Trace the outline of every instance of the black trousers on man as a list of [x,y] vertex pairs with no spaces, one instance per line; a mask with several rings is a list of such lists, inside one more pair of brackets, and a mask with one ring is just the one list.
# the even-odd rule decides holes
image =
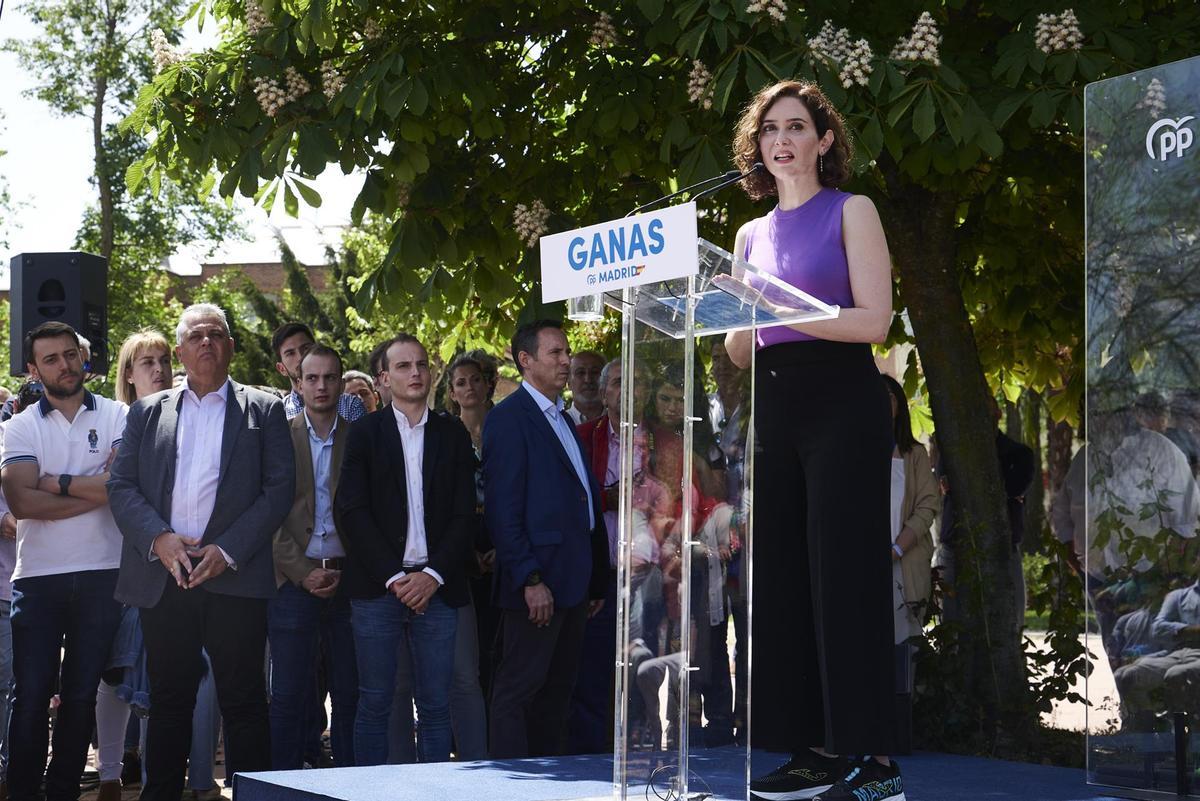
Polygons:
[[202,587],[184,590],[169,582],[157,606],[141,610],[151,697],[145,760],[147,779],[140,801],[178,801],[183,791],[190,746],[194,706],[203,671],[202,648],[210,657],[225,732],[226,774],[231,777],[235,772],[271,770],[270,736],[264,664],[267,629],[267,600],[210,593]]
[[490,756],[494,759],[533,757],[561,755],[565,751],[568,713],[581,659],[589,604],[585,602],[566,609],[556,608],[549,625],[540,628],[530,621],[528,610],[502,609],[502,653],[493,682],[490,721]]

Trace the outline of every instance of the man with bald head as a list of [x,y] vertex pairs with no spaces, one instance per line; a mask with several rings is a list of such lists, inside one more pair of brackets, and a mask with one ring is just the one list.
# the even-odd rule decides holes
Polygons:
[[177,801],[182,795],[196,695],[203,671],[202,648],[209,656],[225,726],[226,774],[271,769],[271,751],[263,664],[267,631],[267,600],[277,595],[271,541],[293,503],[295,481],[292,439],[280,398],[230,380],[229,367],[235,347],[224,312],[212,304],[198,304],[185,309],[176,328],[177,355],[187,372],[183,385],[137,400],[128,414],[124,436],[107,485],[111,508],[124,540],[115,598],[140,609],[153,702],[148,725],[143,801]]
[[604,412],[604,404],[600,384],[600,374],[605,365],[605,359],[595,351],[585,350],[571,355],[568,383],[572,398],[571,405],[565,408],[564,412],[576,426],[588,421],[597,419]]

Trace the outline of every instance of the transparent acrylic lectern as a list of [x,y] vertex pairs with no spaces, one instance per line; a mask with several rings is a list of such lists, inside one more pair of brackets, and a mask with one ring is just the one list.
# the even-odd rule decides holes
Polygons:
[[695,276],[636,287],[605,297],[605,302],[622,313],[621,395],[619,420],[620,481],[610,482],[609,526],[617,526],[617,650],[615,662],[614,797],[620,799],[687,798],[715,794],[747,799],[751,749],[749,690],[752,486],[754,369],[737,370],[723,353],[724,337],[704,337],[767,326],[837,317],[838,307],[825,304],[701,239],[699,272]]
[[1108,795],[1133,798],[1200,798],[1200,634],[1200,610],[1195,601],[1200,573],[1200,235],[1200,56],[1087,85],[1085,92],[1086,326],[1086,444],[1077,451],[1063,485],[1061,507],[1069,510],[1075,552],[1085,569],[1087,649],[1094,659],[1087,681],[1087,780]]

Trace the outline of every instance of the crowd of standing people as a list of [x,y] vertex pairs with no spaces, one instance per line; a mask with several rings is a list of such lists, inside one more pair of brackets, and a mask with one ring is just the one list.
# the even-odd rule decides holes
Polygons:
[[[185,789],[212,793],[211,745],[223,737],[227,773],[327,764],[320,742],[328,695],[331,761],[337,765],[539,756],[612,748],[612,655],[624,652],[638,689],[630,738],[655,750],[678,741],[658,706],[662,684],[693,670],[694,724],[706,745],[745,737],[748,602],[754,603],[756,742],[791,759],[750,784],[755,798],[904,799],[899,769],[889,756],[903,749],[895,718],[894,648],[927,590],[933,484],[923,446],[902,435],[905,400],[880,379],[868,344],[883,340],[892,316],[888,248],[873,204],[836,188],[849,176],[850,144],[837,111],[813,84],[786,81],[759,92],[744,112],[733,145],[738,166],[767,165],[745,185],[753,198],[778,197],[777,209],[740,229],[734,251],[771,273],[842,308],[837,319],[740,332],[713,343],[710,416],[685,408],[684,372],[668,367],[628,376],[597,353],[572,353],[560,323],[548,319],[520,326],[510,344],[521,386],[497,402],[497,363],[485,354],[464,353],[445,370],[447,413],[432,409],[433,376],[426,344],[403,332],[380,341],[359,373],[301,323],[287,323],[272,338],[278,369],[291,385],[284,397],[230,378],[235,345],[224,310],[206,303],[187,307],[173,332],[181,379],[171,387],[171,347],[161,334],[143,331],[122,347],[116,401],[85,388],[86,352],[70,326],[49,322],[25,333],[25,363],[41,391],[4,425],[2,481],[17,547],[11,580],[13,693],[6,794],[25,800],[75,801],[94,728],[100,741],[101,801],[115,801],[124,742],[141,742],[145,801],[178,801]],[[742,372],[754,360],[758,377],[755,597],[747,598],[742,545],[750,535],[742,474],[751,437]],[[619,489],[630,489],[628,641],[616,643]],[[634,380],[634,452],[621,454],[621,381]],[[700,452],[688,454],[684,420],[710,420]],[[131,708],[146,720],[143,734],[124,736]],[[729,623],[733,623],[735,680],[730,679]],[[56,705],[49,765],[47,710]]]
[[[290,380],[287,394],[241,385],[228,376],[234,346],[223,310],[197,304],[181,316],[174,349],[155,331],[134,333],[121,348],[114,401],[85,388],[86,358],[74,331],[62,323],[44,324],[25,337],[30,374],[11,418],[2,424],[6,541],[13,594],[13,698],[6,793],[21,798],[76,798],[90,743],[95,741],[102,801],[118,798],[121,782],[142,781],[146,798],[213,797],[219,792],[213,769],[219,738],[224,738],[225,772],[601,752],[612,748],[622,365],[591,351],[571,354],[559,323],[545,320],[520,329],[511,346],[523,380],[516,392],[495,404],[496,362],[484,353],[461,354],[444,369],[444,413],[431,408],[433,376],[423,343],[403,333],[384,341],[370,357],[375,376],[346,370],[341,354],[319,343],[303,323],[284,324],[273,337],[280,371]],[[693,618],[709,621],[692,654],[704,664],[694,687],[698,744],[723,745],[745,736],[746,605],[741,547],[746,538],[741,472],[747,439],[745,377],[717,338],[711,341],[712,391],[691,482],[682,478],[683,374],[643,367],[636,382],[638,427],[632,568],[635,701],[640,718],[631,746],[659,748],[674,744],[674,694],[664,716],[659,689],[679,675],[680,487],[690,482],[696,535]],[[48,712],[54,704],[53,757],[46,768]],[[184,371],[174,387],[172,349]],[[733,621],[734,671],[726,635]]]
[[[159,332],[139,331],[121,347],[115,400],[87,389],[87,354],[76,332],[64,323],[46,323],[28,332],[23,343],[30,377],[3,425],[4,527],[0,557],[11,605],[11,641],[2,644],[13,682],[4,681],[7,763],[4,793],[13,799],[75,798],[95,733],[102,800],[119,797],[122,772],[150,799],[178,799],[186,788],[202,799],[217,793],[212,760],[222,738],[226,773],[334,764],[340,766],[563,753],[586,620],[601,610],[614,585],[600,490],[588,468],[574,422],[601,411],[598,353],[571,356],[560,324],[545,321],[519,329],[512,346],[523,387],[495,404],[496,361],[484,353],[462,354],[445,370],[446,413],[431,409],[432,369],[425,346],[407,333],[388,338],[369,356],[371,374],[346,370],[340,353],[317,342],[304,323],[284,324],[272,338],[280,371],[291,383],[286,394],[240,384],[228,375],[235,345],[222,309],[198,303],[181,314],[173,348]],[[121,764],[140,745],[142,777]],[[561,397],[574,367],[574,404],[565,408]],[[172,349],[183,371],[173,387]],[[321,753],[321,733],[329,726],[329,754]],[[562,465],[546,445],[563,450]]]

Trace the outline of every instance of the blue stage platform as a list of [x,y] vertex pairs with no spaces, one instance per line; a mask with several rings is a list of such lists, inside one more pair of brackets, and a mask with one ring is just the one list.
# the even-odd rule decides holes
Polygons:
[[[438,801],[575,801],[611,798],[612,757],[588,756],[487,762],[451,763],[243,774],[235,777],[234,801]],[[909,801],[1108,801],[1112,798],[1085,786],[1083,771],[962,756],[922,753],[900,760]],[[691,792],[711,788],[713,801],[744,801],[738,790],[743,762],[738,749],[716,749],[691,758],[692,775]],[[771,757],[763,755],[765,766]],[[656,799],[654,791],[647,798]]]

